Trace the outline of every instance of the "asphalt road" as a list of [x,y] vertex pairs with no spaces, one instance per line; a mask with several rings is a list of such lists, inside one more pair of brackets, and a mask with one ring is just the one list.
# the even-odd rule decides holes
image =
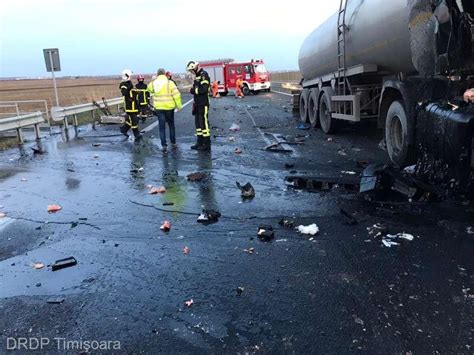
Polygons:
[[[295,190],[284,181],[287,175],[307,175],[354,181],[361,170],[356,161],[383,162],[386,153],[378,148],[379,134],[370,124],[347,127],[330,139],[318,130],[299,130],[289,108],[289,97],[269,92],[239,100],[231,96],[212,101],[210,113],[213,138],[212,153],[192,151],[194,122],[189,105],[176,116],[179,149],[161,152],[157,127],[146,133],[146,138],[138,144],[119,136],[117,126],[82,127],[77,138],[66,141],[62,135],[42,139],[43,155],[33,155],[28,145],[22,149],[11,149],[0,153],[0,210],[8,215],[0,223],[0,354],[19,345],[18,338],[42,338],[50,340],[38,353],[76,353],[86,350],[84,341],[119,341],[121,348],[114,353],[133,352],[198,353],[393,353],[397,354],[473,353],[473,270],[472,205],[449,203],[370,202],[362,195],[339,188],[317,192]],[[390,233],[407,232],[415,238],[387,248],[380,239],[368,235],[367,227],[384,222]],[[290,146],[294,153],[267,152],[262,149],[274,139],[264,133],[305,136],[304,145]],[[277,224],[284,217],[294,217],[296,225],[318,224],[319,232],[313,238]],[[196,222],[202,207],[216,209],[223,215],[217,223],[205,226]],[[276,237],[270,242],[261,242],[257,237],[258,225],[272,224]],[[54,272],[47,266],[70,255],[77,259],[77,265]],[[242,200],[236,182],[253,184],[257,193],[253,200]],[[187,174],[198,171],[209,174],[207,181],[187,182]],[[167,187],[166,194],[149,195],[150,185]],[[340,212],[341,207],[353,215],[358,223],[351,226]],[[47,204],[59,204],[63,210],[48,215]],[[159,230],[164,219],[172,222],[169,234]],[[47,303],[53,296],[65,299],[60,305]],[[242,127],[240,132],[229,132],[232,122]],[[47,265],[41,269],[32,268],[37,261]]]

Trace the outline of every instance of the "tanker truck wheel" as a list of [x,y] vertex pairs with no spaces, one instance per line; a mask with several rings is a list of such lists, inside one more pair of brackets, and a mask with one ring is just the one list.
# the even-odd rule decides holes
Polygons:
[[304,123],[308,123],[308,102],[309,90],[307,89],[303,89],[300,95],[299,107],[300,117],[300,121]]
[[311,89],[310,89],[307,103],[308,107],[308,115],[309,121],[312,127],[316,127],[319,125],[318,114],[318,101],[319,91],[317,88],[313,88]]
[[327,134],[333,133],[335,129],[336,120],[332,118],[330,99],[326,92],[320,97],[319,113],[320,123],[322,131]]
[[393,101],[388,110],[385,123],[385,137],[388,154],[392,162],[400,167],[408,165],[414,160],[414,148],[409,144],[410,136],[414,134],[413,130],[413,126],[409,121],[403,103],[400,101]]

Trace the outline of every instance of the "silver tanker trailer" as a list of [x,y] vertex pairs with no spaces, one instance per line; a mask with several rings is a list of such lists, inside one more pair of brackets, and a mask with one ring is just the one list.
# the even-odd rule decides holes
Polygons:
[[462,95],[466,89],[474,87],[474,0],[342,0],[339,11],[311,33],[302,44],[299,55],[299,64],[303,89],[300,96],[300,117],[302,121],[311,123],[314,127],[320,126],[325,133],[334,132],[342,120],[356,122],[367,119],[377,120],[379,127],[384,129],[386,146],[391,161],[400,166],[406,165],[423,155],[435,161],[445,161],[447,169],[464,169],[474,166],[473,142],[474,122],[474,107],[462,101]]

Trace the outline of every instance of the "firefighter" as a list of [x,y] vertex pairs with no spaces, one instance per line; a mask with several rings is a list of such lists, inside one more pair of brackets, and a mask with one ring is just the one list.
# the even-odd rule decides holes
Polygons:
[[238,76],[235,83],[236,87],[236,92],[235,94],[236,98],[243,98],[244,96],[243,92],[242,91],[243,79],[242,81],[241,76]]
[[174,113],[174,109],[181,110],[182,106],[181,95],[173,81],[169,80],[165,74],[165,70],[160,68],[157,72],[157,78],[148,84],[148,90],[153,96],[153,104],[159,123],[160,138],[163,150],[165,153],[167,151],[166,132],[166,124],[168,124],[171,144],[173,148],[177,148],[175,134]]
[[136,89],[135,90],[131,81],[132,75],[132,71],[128,69],[122,70],[122,81],[119,86],[124,100],[125,111],[127,115],[124,125],[122,125],[120,129],[121,133],[128,137],[128,131],[132,129],[135,139],[135,141],[139,141],[142,137],[138,128],[138,97]]
[[215,98],[219,98],[220,96],[218,91],[219,83],[216,79],[213,83],[212,81],[211,89],[212,87],[212,97]]
[[141,118],[142,122],[145,122],[148,112],[148,106],[150,94],[147,90],[147,86],[144,82],[144,76],[140,74],[137,77],[137,83],[135,86],[138,96],[138,98],[139,118]]
[[173,79],[172,74],[171,72],[167,71],[165,74],[165,75],[168,79],[168,80],[172,81],[175,85],[177,85],[175,80]]
[[193,113],[195,120],[197,143],[191,147],[191,149],[203,151],[208,151],[211,147],[210,135],[211,135],[208,117],[209,107],[209,97],[210,77],[206,71],[199,67],[199,63],[195,61],[191,61],[186,65],[186,70],[195,76],[193,85],[190,91],[194,96]]

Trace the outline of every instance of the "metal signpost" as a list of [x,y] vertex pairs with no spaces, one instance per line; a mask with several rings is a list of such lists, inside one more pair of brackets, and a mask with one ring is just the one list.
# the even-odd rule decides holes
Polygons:
[[[53,84],[54,88],[56,103],[56,107],[53,107],[51,111],[53,112],[55,108],[56,109],[60,108],[59,101],[58,92],[55,77],[55,71],[61,71],[60,62],[59,52],[58,48],[48,48],[43,50],[46,68],[47,71],[52,73]],[[64,118],[65,126],[66,130],[68,127],[67,120],[68,119]]]

